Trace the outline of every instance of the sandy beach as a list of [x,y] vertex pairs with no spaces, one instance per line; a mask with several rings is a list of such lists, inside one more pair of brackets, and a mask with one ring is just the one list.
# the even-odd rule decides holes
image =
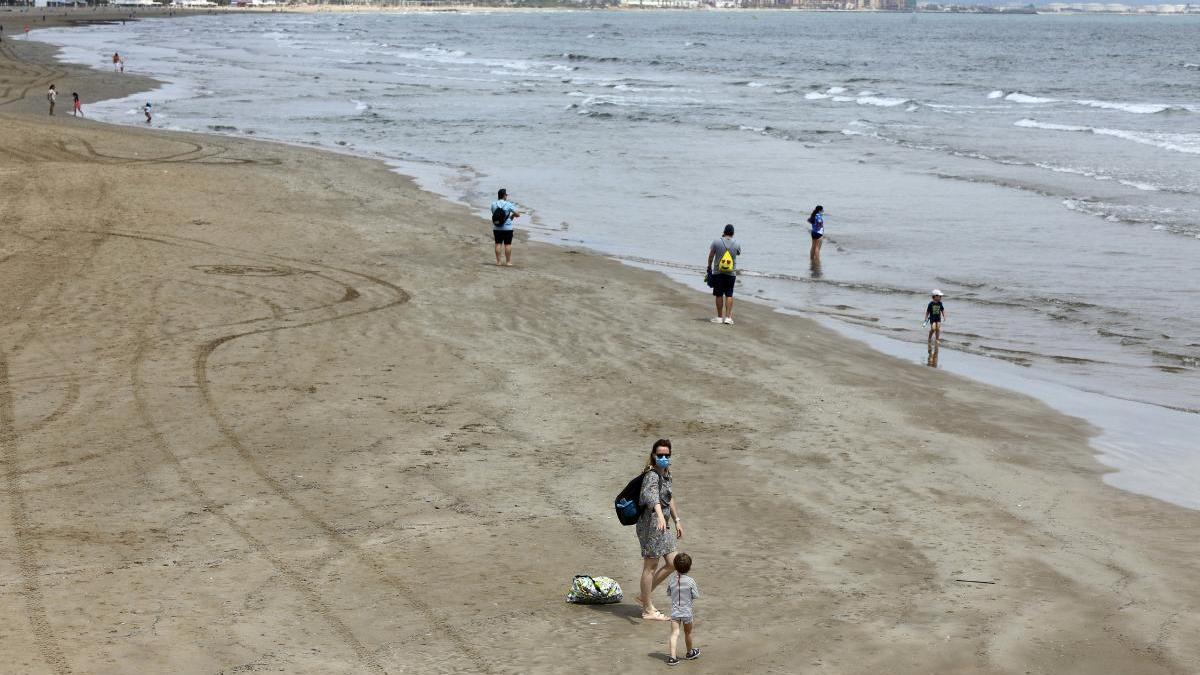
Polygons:
[[[666,624],[642,621],[635,603],[638,541],[612,514],[611,499],[641,467],[653,438],[672,438],[676,495],[698,586],[696,637],[704,656],[679,668],[704,673],[1200,673],[1199,513],[1105,486],[1084,425],[1033,400],[880,355],[807,321],[739,301],[735,326],[710,325],[711,299],[647,272],[578,250],[517,241],[514,268],[495,268],[486,220],[423,191],[378,161],[238,139],[116,127],[69,118],[71,90],[97,101],[150,86],[134,74],[95,73],[56,64],[52,48],[6,39],[0,45],[0,274],[6,289],[0,347],[0,609],[0,671],[19,673],[608,673],[665,671]],[[613,576],[628,596],[620,605],[581,607],[563,602],[576,573]],[[44,91],[51,81],[59,86],[58,115],[46,117]]]

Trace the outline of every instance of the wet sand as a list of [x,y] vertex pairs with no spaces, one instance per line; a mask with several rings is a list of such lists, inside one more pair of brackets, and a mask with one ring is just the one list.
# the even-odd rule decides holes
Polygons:
[[266,143],[102,125],[44,112],[46,84],[96,100],[147,86],[132,76],[86,73],[53,63],[48,48],[4,40],[0,53],[0,277],[6,289],[0,347],[0,605],[9,619],[0,631],[0,660],[16,673],[656,672],[662,669],[667,625],[642,622],[632,602],[592,609],[563,603],[573,573],[613,575],[634,596],[640,562],[634,532],[614,519],[610,500],[642,464],[654,437],[674,440],[677,500],[698,585],[696,637],[704,655],[688,671],[719,673],[1190,673],[1200,671],[1197,513],[1107,487],[1087,442],[1091,429],[1030,399],[875,353],[806,321],[738,302],[735,327],[708,324],[712,300],[646,272],[576,250],[518,241],[514,268],[496,269],[486,220],[417,188],[378,162]]

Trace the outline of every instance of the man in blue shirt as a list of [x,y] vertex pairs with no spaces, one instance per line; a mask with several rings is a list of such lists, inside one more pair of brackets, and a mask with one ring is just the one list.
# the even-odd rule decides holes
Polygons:
[[[516,209],[516,204],[507,200],[507,190],[501,187],[498,191],[497,199],[491,203],[496,262],[496,266],[512,266],[512,245],[514,230],[514,225],[513,221],[521,215]],[[504,255],[504,262],[500,261],[502,250]]]

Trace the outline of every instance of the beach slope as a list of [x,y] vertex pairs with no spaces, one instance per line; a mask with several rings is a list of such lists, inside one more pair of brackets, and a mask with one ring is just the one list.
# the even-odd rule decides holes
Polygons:
[[574,573],[613,575],[633,597],[640,563],[634,532],[615,521],[610,500],[641,467],[654,437],[674,440],[676,495],[698,586],[696,637],[704,655],[687,669],[715,673],[1192,673],[1200,671],[1197,513],[1107,487],[1087,445],[1089,428],[1032,400],[871,352],[807,321],[739,302],[736,327],[710,325],[711,297],[585,252],[518,241],[515,268],[494,267],[487,219],[422,191],[378,162],[244,140],[111,127],[43,113],[39,99],[55,65],[6,49],[1,65],[13,104],[0,107],[0,281],[6,289],[0,335],[0,605],[8,619],[0,633],[3,668],[22,673],[232,673],[651,672],[663,667],[667,625],[641,621],[633,603],[593,608],[562,602]]

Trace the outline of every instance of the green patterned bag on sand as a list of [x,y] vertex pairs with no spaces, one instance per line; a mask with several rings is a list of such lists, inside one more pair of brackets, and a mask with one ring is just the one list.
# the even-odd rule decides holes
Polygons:
[[582,604],[607,604],[620,602],[623,598],[623,594],[621,588],[617,582],[611,578],[600,576],[594,577],[587,575],[576,575],[573,580],[570,591],[566,597],[567,602]]

